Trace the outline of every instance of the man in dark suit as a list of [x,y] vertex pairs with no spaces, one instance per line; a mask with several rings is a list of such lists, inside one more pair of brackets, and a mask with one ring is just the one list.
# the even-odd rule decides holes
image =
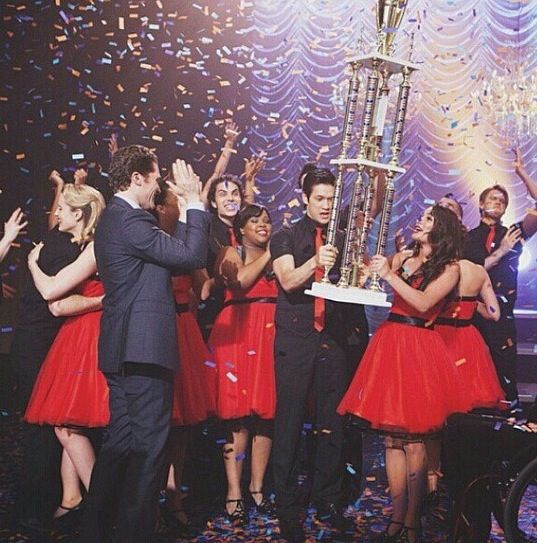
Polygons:
[[99,347],[99,367],[106,376],[110,391],[110,422],[93,471],[84,519],[81,542],[100,543],[110,537],[112,525],[116,525],[115,542],[120,543],[151,543],[154,539],[158,494],[164,478],[166,441],[169,433],[174,372],[178,366],[178,353],[175,323],[175,305],[171,287],[170,270],[190,271],[206,266],[207,241],[209,218],[200,200],[201,184],[191,168],[179,160],[173,166],[173,181],[167,182],[187,209],[187,224],[179,223],[174,237],[159,228],[155,219],[148,211],[154,207],[154,197],[159,191],[159,171],[157,157],[147,148],[134,145],[117,150],[112,159],[109,174],[114,196],[103,213],[95,235],[95,252],[98,268],[105,290]]

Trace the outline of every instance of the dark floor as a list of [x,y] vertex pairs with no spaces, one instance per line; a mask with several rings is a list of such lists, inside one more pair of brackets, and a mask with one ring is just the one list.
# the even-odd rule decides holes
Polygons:
[[[218,449],[215,443],[214,451],[200,453],[207,457],[202,462],[205,468],[200,470],[199,463],[195,469],[190,468],[190,489],[199,483],[202,487],[216,489],[209,500],[206,496],[202,501],[193,491],[185,503],[193,522],[199,529],[199,535],[190,541],[202,542],[213,541],[229,542],[278,541],[278,522],[261,517],[250,511],[250,523],[246,530],[233,529],[223,516],[223,502],[217,489],[222,487],[221,473],[214,478],[206,469],[218,456]],[[348,516],[354,519],[356,531],[353,541],[367,542],[386,525],[390,512],[390,502],[387,495],[382,442],[378,436],[367,435],[364,444],[364,479],[361,495],[348,510]],[[34,536],[19,532],[12,527],[9,511],[14,498],[20,460],[20,424],[16,418],[4,411],[0,413],[0,516],[0,542],[23,542],[46,543],[53,541],[62,541],[66,543],[76,543],[77,539],[71,535],[53,533],[48,536]],[[439,507],[424,517],[424,540],[428,543],[445,543],[447,539],[447,515],[446,500],[444,495]],[[308,541],[332,541],[330,529],[315,520],[314,510],[309,510],[305,524]],[[173,536],[163,527],[159,535],[159,543],[186,541]],[[499,530],[496,526],[490,540],[494,543],[504,541]],[[209,436],[201,434],[200,451],[207,446],[203,439]],[[195,464],[197,456],[190,455]]]

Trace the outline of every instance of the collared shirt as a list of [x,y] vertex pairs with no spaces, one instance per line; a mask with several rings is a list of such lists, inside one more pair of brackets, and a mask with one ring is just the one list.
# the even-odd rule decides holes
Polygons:
[[[519,258],[522,251],[522,243],[517,243],[514,248],[501,259],[495,266],[488,270],[489,275],[495,292],[500,301],[502,312],[511,312],[514,308],[516,297]],[[487,251],[485,245],[491,227],[482,221],[479,226],[469,231],[466,237],[463,257],[477,264],[484,265],[485,259],[491,254]],[[495,225],[496,229],[492,247],[492,252],[499,248],[500,244],[508,229],[499,223]]]
[[[304,293],[305,289],[310,289],[314,280],[314,272],[304,285],[292,292],[284,291],[278,281],[278,297],[276,309],[276,324],[280,327],[289,329],[300,335],[307,335],[314,331],[313,321],[314,313],[314,297]],[[306,215],[290,227],[282,229],[273,236],[270,244],[271,256],[273,260],[285,255],[293,256],[295,268],[299,267],[315,255],[315,230],[318,224]],[[325,330],[332,336],[339,336],[342,331],[341,322],[341,304],[327,300],[325,318],[326,326]],[[339,261],[332,271],[337,273],[339,269]],[[337,239],[336,245],[341,248],[341,239]]]
[[122,199],[128,203],[132,208],[137,209],[141,209],[141,206],[138,204],[133,200],[127,196],[123,194],[119,193],[115,193],[115,196]]

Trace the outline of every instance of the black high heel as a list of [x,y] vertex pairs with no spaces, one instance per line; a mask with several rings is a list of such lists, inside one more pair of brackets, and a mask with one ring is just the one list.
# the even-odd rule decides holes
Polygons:
[[228,512],[226,506],[226,516],[229,522],[237,526],[244,527],[248,524],[248,516],[244,506],[244,502],[242,498],[240,499],[230,499],[226,500],[226,504],[231,503],[236,503],[236,506],[233,512]]
[[[402,522],[394,521],[390,521],[386,527],[384,531],[377,536],[373,538],[373,543],[395,543],[400,541],[399,538],[404,530],[404,525]],[[389,534],[389,526],[394,525],[400,526],[399,530],[392,534]]]
[[[400,534],[400,538],[398,539],[398,543],[422,543],[421,533],[421,529],[419,528],[404,526]],[[416,537],[414,541],[411,541],[408,534],[409,531],[413,531],[416,533]]]
[[[251,495],[256,511],[260,514],[266,515],[274,519],[276,515],[275,507],[274,503],[268,498],[264,496],[262,491],[249,491],[250,496]],[[255,501],[254,495],[261,495],[262,499],[259,504]]]
[[167,507],[164,502],[160,507],[160,511],[161,517],[167,527],[175,536],[185,538],[193,537],[192,529],[189,523],[184,523],[174,514],[178,513],[185,512],[182,508],[172,510]]

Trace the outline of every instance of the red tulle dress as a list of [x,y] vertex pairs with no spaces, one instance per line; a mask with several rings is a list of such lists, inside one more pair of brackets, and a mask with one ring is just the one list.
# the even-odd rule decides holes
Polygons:
[[[370,428],[395,434],[427,434],[440,430],[448,416],[455,412],[466,411],[468,407],[459,374],[439,333],[430,328],[443,306],[443,300],[427,312],[420,314],[395,292],[391,315],[423,319],[426,328],[388,320],[379,327],[370,342],[351,383],[338,408],[340,414],[350,413],[365,420]],[[415,288],[419,288],[421,277],[410,277],[409,284]]]
[[175,375],[172,414],[172,426],[192,425],[203,421],[216,413],[216,367],[203,339],[195,316],[189,311],[190,291],[192,283],[190,274],[173,277],[172,281],[177,310],[176,325],[179,349],[180,367]]
[[461,297],[457,300],[450,301],[440,315],[435,328],[442,337],[447,347],[451,360],[455,363],[462,378],[469,398],[471,408],[484,407],[498,407],[501,400],[505,400],[505,395],[502,389],[488,348],[478,330],[471,324],[477,305],[476,297]]
[[[50,349],[38,375],[25,415],[25,420],[30,423],[63,426],[90,427],[102,427],[108,425],[109,415],[108,386],[105,377],[98,368],[98,339],[100,328],[101,310],[67,318],[61,327]],[[79,292],[82,296],[93,297],[100,296],[104,293],[102,282],[91,279],[83,283]]]
[[277,288],[275,280],[267,277],[263,274],[249,290],[243,292],[226,290],[224,306],[217,317],[208,344],[218,369],[217,416],[224,420],[256,415],[265,419],[274,419],[276,401],[273,346],[274,346],[275,327],[274,323]]

